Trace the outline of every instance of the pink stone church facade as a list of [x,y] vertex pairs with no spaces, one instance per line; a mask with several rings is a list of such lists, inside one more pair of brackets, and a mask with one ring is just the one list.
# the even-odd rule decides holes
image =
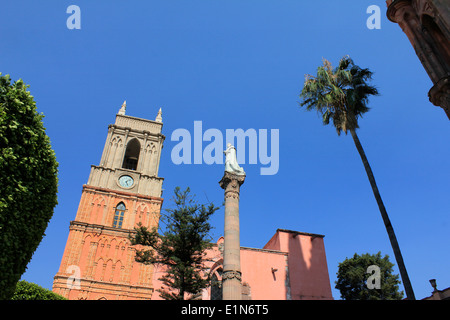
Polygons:
[[[128,237],[139,222],[149,228],[158,227],[162,202],[162,178],[158,175],[160,156],[164,139],[162,132],[162,114],[160,109],[155,120],[148,120],[125,115],[125,102],[116,117],[116,122],[108,127],[108,133],[100,164],[92,166],[88,181],[83,187],[79,206],[74,220],[70,222],[68,238],[58,273],[54,276],[53,291],[71,300],[161,300],[157,290],[162,287],[159,279],[165,271],[162,267],[137,263],[134,259],[136,248],[130,245]],[[250,300],[327,300],[332,299],[323,235],[279,229],[262,249],[250,248],[241,246],[240,252],[242,279],[242,299]],[[223,236],[208,253],[212,261],[208,266],[212,276],[212,286],[193,299],[213,300],[222,298],[221,285],[223,266]]]

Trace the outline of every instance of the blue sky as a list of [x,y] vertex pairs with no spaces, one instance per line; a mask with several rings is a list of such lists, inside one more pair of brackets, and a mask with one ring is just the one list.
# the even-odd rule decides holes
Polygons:
[[[399,27],[386,19],[384,1],[295,1],[291,0],[201,1],[48,1],[3,2],[0,14],[0,72],[29,83],[39,111],[45,114],[44,121],[59,163],[59,202],[43,240],[22,278],[50,289],[58,269],[69,231],[69,222],[75,218],[82,186],[87,181],[91,164],[98,165],[106,137],[108,124],[112,124],[123,101],[127,100],[127,114],[141,118],[154,119],[160,106],[163,110],[163,132],[166,136],[159,173],[164,179],[165,208],[169,204],[174,186],[190,187],[200,201],[223,202],[223,190],[217,185],[223,174],[223,165],[174,165],[169,154],[177,142],[170,140],[171,133],[178,128],[188,129],[193,135],[194,121],[202,121],[203,129],[216,128],[225,133],[225,129],[278,129],[280,134],[279,171],[275,176],[259,175],[260,164],[242,164],[248,176],[241,190],[241,246],[262,247],[279,228],[323,234],[334,299],[341,298],[334,286],[338,263],[355,254],[383,252],[395,260],[378,208],[357,151],[350,136],[337,136],[333,126],[323,126],[317,114],[299,109],[298,102],[305,74],[314,73],[324,57],[335,65],[343,55],[350,55],[359,66],[370,68],[374,73],[374,83],[382,94],[370,100],[371,111],[361,120],[358,132],[395,230],[417,299],[429,296],[432,290],[428,280],[436,277],[439,289],[450,287],[449,262],[449,216],[448,195],[450,184],[448,139],[450,128],[445,112],[428,101],[427,94],[432,84],[408,40]],[[366,27],[367,7],[374,4],[381,6],[381,29],[370,30]],[[68,30],[66,8],[73,3],[81,8],[81,30]],[[213,219],[215,239],[223,234],[223,209]]]

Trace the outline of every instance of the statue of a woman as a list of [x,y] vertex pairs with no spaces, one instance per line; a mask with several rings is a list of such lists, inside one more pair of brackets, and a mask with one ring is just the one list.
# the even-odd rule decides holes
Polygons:
[[231,173],[238,175],[245,175],[245,173],[242,167],[241,168],[237,162],[236,149],[229,143],[228,142],[227,147],[227,148],[224,152],[224,153],[226,157],[225,162],[225,171]]

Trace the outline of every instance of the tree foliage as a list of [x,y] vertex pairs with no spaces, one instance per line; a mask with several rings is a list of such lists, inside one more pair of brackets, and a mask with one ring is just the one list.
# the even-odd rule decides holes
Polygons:
[[36,284],[22,280],[17,283],[16,288],[11,300],[67,300],[67,299],[55,293]]
[[[345,300],[400,300],[403,296],[403,292],[399,292],[399,285],[400,283],[398,275],[393,274],[393,265],[389,260],[388,254],[381,258],[381,251],[376,254],[365,254],[359,255],[355,253],[353,258],[346,258],[343,262],[339,263],[339,266],[337,274],[336,289],[340,290],[341,298]],[[375,272],[368,271],[369,266],[378,266],[380,271],[379,275],[380,277],[379,281],[380,287],[371,289],[367,282],[371,276],[378,276]]]
[[206,250],[212,247],[209,233],[212,227],[209,222],[211,215],[219,208],[212,204],[198,204],[190,194],[190,189],[181,192],[179,186],[174,190],[175,196],[173,200],[176,208],[166,210],[166,214],[162,215],[161,222],[166,224],[165,230],[161,235],[156,228],[149,230],[140,224],[135,229],[136,233],[130,236],[132,245],[144,245],[142,249],[137,248],[135,260],[140,263],[162,265],[166,267],[165,274],[160,279],[164,286],[158,290],[162,298],[169,300],[184,300],[188,296],[194,296],[210,285],[210,278],[205,265],[206,259]]
[[331,63],[327,60],[323,58],[323,65],[318,67],[316,76],[306,75],[305,82],[300,96],[302,99],[301,106],[305,106],[308,111],[315,110],[319,112],[322,116],[323,124],[328,125],[331,119],[339,136],[342,131],[354,130],[358,128],[358,118],[369,110],[368,103],[368,98],[372,95],[378,95],[378,90],[373,86],[368,84],[372,77],[372,73],[369,69],[356,66],[350,57],[344,56],[340,61],[338,66],[333,69]]
[[0,75],[0,224],[0,295],[0,299],[9,299],[14,292],[15,287],[43,237],[57,202],[57,163],[42,121],[43,115],[37,113],[36,105],[33,97],[22,80],[18,80],[12,84],[9,75],[4,76]]

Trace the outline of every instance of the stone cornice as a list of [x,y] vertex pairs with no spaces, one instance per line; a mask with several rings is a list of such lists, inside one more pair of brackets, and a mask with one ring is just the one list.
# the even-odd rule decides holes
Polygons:
[[[147,286],[137,284],[133,285],[118,283],[113,283],[105,281],[81,278],[80,280],[81,290],[91,289],[95,285],[97,290],[101,290],[100,285],[108,288],[111,294],[118,293],[122,293],[125,289],[127,295],[132,295],[133,291],[143,290],[146,291],[148,290],[153,291],[154,289],[152,285],[145,285]],[[54,280],[59,280],[60,283],[66,284],[68,278],[73,277],[72,274],[61,273],[59,272],[54,276]]]
[[160,133],[162,129],[163,124],[160,122],[139,118],[130,116],[122,115],[117,114],[115,124],[118,127],[129,128],[133,128],[133,131],[146,131],[153,134]]
[[249,247],[245,247],[241,246],[240,249],[240,250],[244,250],[253,251],[264,253],[276,254],[288,256],[288,252],[278,251],[280,250],[267,249],[255,248]]
[[[147,200],[154,201],[160,203],[162,203],[164,199],[160,197],[151,196],[134,193],[124,191],[114,190],[106,188],[84,184],[83,186],[83,190],[93,191],[106,193],[118,195],[132,198],[136,198],[140,200]],[[162,178],[154,177],[157,179],[164,179]]]
[[277,229],[277,232],[281,232],[288,233],[295,235],[302,235],[309,236],[315,238],[323,238],[326,236],[319,234],[309,233],[297,231],[290,230],[284,229]]
[[69,230],[76,230],[85,232],[89,232],[97,234],[103,234],[115,236],[121,235],[120,236],[128,239],[128,235],[136,233],[133,229],[116,228],[109,226],[94,224],[74,220],[70,222]]

